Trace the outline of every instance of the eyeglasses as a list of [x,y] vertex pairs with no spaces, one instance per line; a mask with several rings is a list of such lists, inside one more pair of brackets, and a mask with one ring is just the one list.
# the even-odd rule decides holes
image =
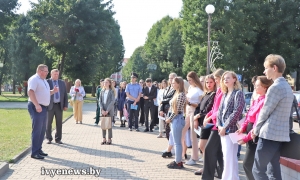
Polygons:
[[41,70],[42,71],[48,73],[49,73],[49,71]]

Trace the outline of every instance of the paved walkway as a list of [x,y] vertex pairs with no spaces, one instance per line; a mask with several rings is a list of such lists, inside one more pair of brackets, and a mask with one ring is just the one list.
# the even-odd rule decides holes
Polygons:
[[[95,113],[95,104],[87,103],[84,106],[84,115],[83,124],[76,124],[72,118],[63,124],[63,140],[64,144],[60,145],[56,144],[46,144],[45,140],[42,149],[50,155],[43,160],[37,160],[30,158],[30,153],[15,164],[10,165],[10,169],[1,179],[39,179],[106,179],[200,179],[200,176],[196,176],[192,173],[203,165],[200,163],[195,166],[186,166],[181,170],[168,169],[166,165],[174,159],[169,158],[165,159],[161,157],[162,151],[167,145],[167,140],[164,138],[156,138],[158,132],[149,133],[130,131],[125,128],[119,128],[119,120],[113,128],[113,145],[101,145],[102,138],[100,126],[93,126]],[[88,175],[86,170],[92,168],[95,170],[101,170],[99,178],[93,175]],[[240,180],[246,179],[240,163]],[[53,171],[56,169],[57,174],[51,178],[49,169]],[[82,175],[73,175],[80,172],[72,171],[81,169],[84,170]],[[72,175],[64,175],[65,171],[74,174]],[[191,149],[188,149],[188,154],[191,154]]]

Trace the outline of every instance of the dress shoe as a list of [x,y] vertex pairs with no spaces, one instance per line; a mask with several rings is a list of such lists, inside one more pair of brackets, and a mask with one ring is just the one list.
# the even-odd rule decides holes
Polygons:
[[38,159],[44,159],[44,157],[40,155],[31,155],[31,158]]
[[144,132],[148,132],[149,130],[147,127],[144,131]]
[[63,144],[63,142],[61,141],[56,141],[57,144]]
[[139,132],[141,130],[137,129],[136,128],[136,132]]
[[51,141],[48,141],[47,144],[51,144]]
[[39,154],[39,155],[44,156],[48,156],[48,154],[43,152],[44,151],[40,151]]
[[150,132],[153,132],[153,129],[150,129]]

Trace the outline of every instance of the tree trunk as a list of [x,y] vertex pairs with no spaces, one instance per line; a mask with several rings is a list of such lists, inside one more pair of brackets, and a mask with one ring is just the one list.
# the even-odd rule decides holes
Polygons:
[[66,52],[63,52],[62,54],[62,58],[60,63],[59,70],[60,71],[59,74],[59,78],[60,80],[63,74],[64,66],[65,62]]
[[6,55],[3,56],[5,56],[3,62],[3,66],[1,70],[0,79],[0,96],[2,92],[1,89],[2,82],[5,69],[6,57]]
[[300,65],[299,63],[299,67],[296,72],[296,91],[300,90]]
[[15,94],[16,86],[15,88],[16,84],[14,78],[13,81],[13,90],[12,88],[13,94]]
[[94,81],[92,84],[92,91],[91,94],[92,92],[92,97],[95,97],[96,87]]

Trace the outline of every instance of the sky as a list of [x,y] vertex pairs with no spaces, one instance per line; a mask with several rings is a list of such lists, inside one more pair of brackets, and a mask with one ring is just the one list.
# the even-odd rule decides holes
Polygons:
[[[129,58],[137,47],[144,45],[146,40],[148,31],[151,29],[152,25],[164,17],[168,15],[174,18],[179,17],[179,13],[182,7],[182,0],[113,0],[115,14],[114,17],[119,23],[125,49],[125,53],[124,57]],[[36,2],[38,0],[18,0],[22,4],[18,12],[21,13],[25,13],[30,10],[30,6],[29,1]]]

